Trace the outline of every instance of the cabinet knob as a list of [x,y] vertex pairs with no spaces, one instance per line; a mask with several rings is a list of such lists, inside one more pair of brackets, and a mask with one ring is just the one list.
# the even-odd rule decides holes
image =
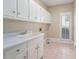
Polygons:
[[15,50],[18,52],[21,50],[19,49]]
[[12,12],[15,13],[15,11]]

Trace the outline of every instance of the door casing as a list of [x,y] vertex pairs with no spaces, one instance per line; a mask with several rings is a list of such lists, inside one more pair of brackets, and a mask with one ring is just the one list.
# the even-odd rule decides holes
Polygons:
[[[69,40],[73,39],[72,38],[72,12],[64,12],[60,13],[60,33],[59,35],[61,40],[63,40],[62,35],[62,29],[61,31],[62,25],[61,27],[62,18],[61,17],[64,15],[69,14],[70,16],[70,21],[69,32]],[[66,40],[66,39],[65,38],[65,40]]]

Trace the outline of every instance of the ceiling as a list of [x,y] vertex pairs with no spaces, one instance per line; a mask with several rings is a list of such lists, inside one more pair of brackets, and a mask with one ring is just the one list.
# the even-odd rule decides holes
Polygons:
[[57,5],[64,4],[72,3],[74,1],[72,0],[42,0],[43,3],[47,6],[53,6]]

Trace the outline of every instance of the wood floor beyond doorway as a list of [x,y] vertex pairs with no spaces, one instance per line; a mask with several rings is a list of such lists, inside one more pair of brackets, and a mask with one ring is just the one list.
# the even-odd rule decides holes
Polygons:
[[44,59],[76,59],[75,56],[76,55],[74,46],[72,45],[74,44],[70,44],[60,43],[53,43],[49,44],[45,44],[44,49]]

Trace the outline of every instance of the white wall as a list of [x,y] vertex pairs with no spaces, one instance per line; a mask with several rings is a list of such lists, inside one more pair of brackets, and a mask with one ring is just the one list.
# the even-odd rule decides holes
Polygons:
[[73,12],[73,3],[68,4],[62,5],[61,5],[49,7],[49,10],[52,16],[52,23],[49,29],[48,33],[48,37],[57,38],[61,37],[60,36],[59,33],[60,35],[60,13],[65,12]]

